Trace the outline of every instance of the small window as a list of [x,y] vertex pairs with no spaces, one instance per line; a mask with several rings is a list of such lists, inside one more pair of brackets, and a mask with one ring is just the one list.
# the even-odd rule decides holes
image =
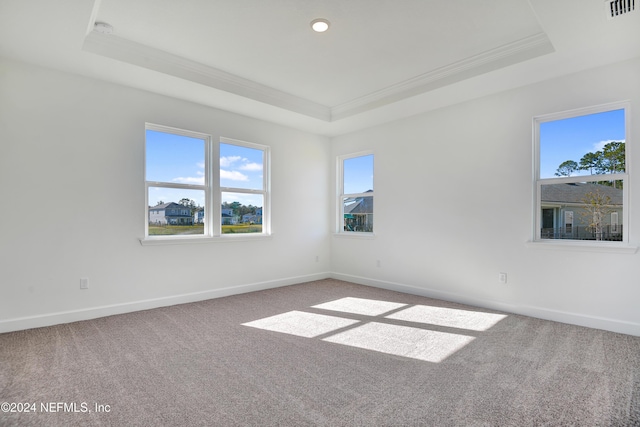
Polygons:
[[584,241],[628,241],[624,225],[628,217],[628,160],[626,155],[628,116],[628,103],[625,102],[555,114],[534,118],[534,136],[536,156],[535,179],[536,202],[535,213],[535,240],[565,239]]
[[571,235],[573,231],[573,211],[565,211],[564,214],[564,219],[565,217],[564,224],[564,233],[567,235]]
[[339,197],[338,204],[339,216],[338,220],[340,232],[351,233],[361,232],[366,233],[373,233],[374,205],[374,154],[365,154],[340,157],[338,162],[339,184]]
[[268,147],[247,142],[225,139],[215,144],[209,135],[156,125],[147,124],[145,149],[146,221],[146,238],[205,237],[242,233],[269,234],[268,210],[269,196],[268,173],[269,151]]
[[619,226],[618,228],[619,222],[619,213],[617,212],[611,212],[610,227],[610,232],[614,234],[618,234],[619,232]]

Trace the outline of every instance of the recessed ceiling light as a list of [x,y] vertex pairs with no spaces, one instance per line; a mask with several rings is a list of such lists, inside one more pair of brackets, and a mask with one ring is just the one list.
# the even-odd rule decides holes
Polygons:
[[321,18],[317,19],[315,19],[311,22],[311,26],[314,31],[319,32],[324,32],[328,30],[330,24],[328,20]]

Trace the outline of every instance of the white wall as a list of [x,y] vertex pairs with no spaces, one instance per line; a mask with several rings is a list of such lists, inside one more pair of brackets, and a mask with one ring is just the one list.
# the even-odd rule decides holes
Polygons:
[[[0,332],[210,297],[328,277],[329,271],[329,175],[330,147],[328,139],[245,117],[133,89],[19,63],[0,60],[0,215]],[[160,124],[269,145],[272,157],[272,238],[261,241],[142,247],[138,239],[144,235],[144,193],[143,160],[145,122]],[[80,277],[90,278],[90,290],[79,290]]]
[[[630,233],[632,246],[640,242],[640,173],[633,174],[640,166],[640,150],[635,144],[640,126],[640,63],[640,59],[537,84],[336,138],[332,142],[332,156],[373,149],[375,154],[375,240],[333,237],[331,247],[333,276],[356,282],[432,296],[556,320],[640,335],[640,254],[547,249],[527,245],[532,233],[532,116],[629,99],[632,103],[631,134],[627,136],[630,162]],[[498,283],[499,271],[508,273],[507,285]]]
[[[358,282],[541,317],[640,335],[640,254],[539,249],[527,245],[532,229],[531,116],[626,99],[632,100],[632,131],[640,126],[640,59],[503,93],[329,140],[318,136],[158,95],[15,62],[0,60],[0,243],[0,332],[224,295],[332,276]],[[141,246],[138,240],[144,233],[143,143],[145,121],[270,145],[272,149],[272,238],[263,241],[169,246]],[[329,237],[335,226],[335,156],[370,149],[376,153],[375,240]],[[640,177],[631,171],[631,244],[640,244]],[[640,165],[640,150],[635,150],[631,134],[628,146],[632,167]],[[79,290],[79,277],[90,277],[90,290]],[[498,284],[497,272],[508,273],[508,285]]]

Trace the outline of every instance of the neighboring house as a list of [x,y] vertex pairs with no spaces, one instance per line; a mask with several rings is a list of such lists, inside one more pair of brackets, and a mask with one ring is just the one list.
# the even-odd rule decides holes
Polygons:
[[610,199],[610,204],[603,207],[602,223],[603,227],[601,240],[622,240],[623,199],[622,190],[608,186],[592,183],[567,183],[563,184],[542,185],[541,190],[541,238],[558,239],[572,239],[587,240],[596,238],[594,231],[590,229],[591,216],[585,209],[585,199],[590,194],[598,193]]
[[192,225],[194,221],[194,218],[191,214],[190,208],[173,202],[162,204],[149,208],[149,224],[158,225]]
[[193,220],[194,224],[203,224],[204,222],[204,209],[202,208],[200,208],[195,210]]
[[238,223],[238,218],[233,213],[233,209],[229,208],[222,208],[221,214],[222,218],[222,225],[234,225]]
[[242,221],[243,223],[262,224],[262,216],[261,214],[259,215],[255,213],[247,213],[242,216]]
[[344,231],[370,232],[373,230],[373,197],[357,197],[359,198],[345,200],[344,213]]

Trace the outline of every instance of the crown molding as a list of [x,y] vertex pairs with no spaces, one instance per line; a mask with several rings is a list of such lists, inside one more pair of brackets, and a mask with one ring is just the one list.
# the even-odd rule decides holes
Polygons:
[[86,51],[183,79],[228,92],[287,110],[325,121],[331,121],[330,107],[325,106],[305,99],[197,62],[157,49],[113,35],[101,34],[94,30],[89,33],[85,38],[82,49]]
[[368,111],[492,71],[556,51],[545,33],[539,33],[428,72],[334,107],[329,107],[314,102],[191,60],[123,38],[113,35],[103,34],[93,30],[84,39],[83,50],[207,86],[326,122],[333,122]]
[[433,70],[415,77],[334,107],[331,110],[332,122],[351,116],[417,95],[479,75],[556,51],[545,33],[539,33],[531,36]]

